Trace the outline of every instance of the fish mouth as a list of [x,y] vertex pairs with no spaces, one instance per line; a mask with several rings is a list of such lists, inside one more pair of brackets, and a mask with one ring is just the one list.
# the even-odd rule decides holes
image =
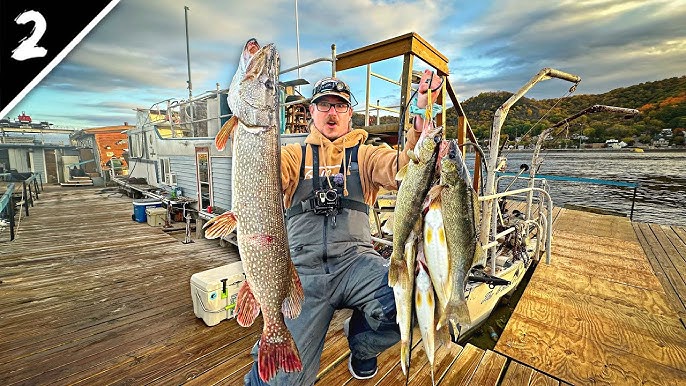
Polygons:
[[457,158],[458,146],[457,142],[455,140],[451,140],[449,145],[448,156],[451,160],[453,160]]
[[260,48],[260,46],[256,38],[250,38],[246,43],[243,50],[251,55],[254,55]]

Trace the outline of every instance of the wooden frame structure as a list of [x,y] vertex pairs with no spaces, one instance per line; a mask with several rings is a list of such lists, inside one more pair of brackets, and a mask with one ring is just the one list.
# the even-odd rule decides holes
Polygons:
[[[403,57],[403,67],[401,77],[401,85],[400,106],[406,106],[412,93],[412,70],[415,56],[435,69],[438,75],[443,77],[447,94],[456,110],[458,117],[457,138],[460,145],[468,142],[477,143],[476,139],[465,114],[448,79],[449,71],[448,58],[415,32],[411,32],[406,34],[336,55],[335,68],[337,72],[401,56]],[[474,189],[479,189],[481,178],[481,155],[477,152],[475,158],[473,182]],[[395,131],[396,125],[365,126],[365,129],[371,133]],[[410,127],[409,115],[405,114],[402,123],[405,131]],[[444,124],[445,120],[440,113],[436,118],[438,125]],[[463,155],[466,150],[463,146]],[[436,102],[442,103],[442,99]]]

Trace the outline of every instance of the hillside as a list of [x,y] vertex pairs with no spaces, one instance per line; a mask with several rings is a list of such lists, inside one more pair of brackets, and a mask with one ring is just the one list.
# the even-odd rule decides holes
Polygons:
[[[528,133],[519,143],[525,145],[545,128],[571,115],[596,104],[638,109],[641,113],[638,117],[626,119],[610,113],[601,113],[586,115],[573,121],[566,133],[557,138],[558,142],[564,142],[566,137],[572,143],[578,143],[577,138],[583,134],[585,142],[603,142],[607,139],[618,139],[630,144],[647,144],[662,137],[671,144],[683,146],[686,126],[686,76],[682,76],[620,88],[601,94],[590,94],[576,95],[562,99],[555,107],[556,99],[546,99],[540,100],[521,98],[510,110],[502,131],[511,141]],[[501,91],[483,93],[462,102],[462,106],[477,137],[481,140],[488,139],[495,110],[513,94]],[[448,111],[448,127],[456,125],[456,115],[453,108]],[[533,125],[544,115],[546,116],[530,131]]]

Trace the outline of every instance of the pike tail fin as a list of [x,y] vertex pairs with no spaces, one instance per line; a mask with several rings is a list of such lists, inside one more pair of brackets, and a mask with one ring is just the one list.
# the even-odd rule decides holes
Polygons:
[[260,340],[258,355],[258,372],[260,377],[263,381],[267,382],[276,375],[277,371],[281,369],[286,372],[302,371],[302,364],[298,349],[292,336],[283,322],[284,321],[280,320],[275,323],[265,324]]
[[209,239],[213,239],[222,237],[227,235],[234,231],[236,227],[237,223],[237,219],[234,213],[230,212],[226,212],[209,220],[203,225],[203,229],[205,229],[205,238]]
[[255,298],[247,281],[244,281],[239,291],[236,306],[236,322],[243,327],[247,327],[253,324],[260,312],[260,305]]
[[225,148],[229,138],[235,129],[238,123],[238,119],[236,116],[232,116],[222,127],[215,137],[215,145],[217,149],[221,151]]
[[292,261],[290,261],[291,281],[290,290],[288,296],[284,300],[282,307],[282,311],[285,317],[292,319],[297,317],[300,313],[302,308],[302,303],[304,299],[304,294],[302,284],[297,271]]

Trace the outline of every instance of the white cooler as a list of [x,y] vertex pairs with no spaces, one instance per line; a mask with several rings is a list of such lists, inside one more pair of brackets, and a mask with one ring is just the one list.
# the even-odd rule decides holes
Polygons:
[[239,289],[245,279],[244,271],[242,266],[242,262],[237,262],[193,274],[190,279],[191,295],[193,303],[194,312],[197,317],[203,319],[206,325],[213,326],[224,320],[233,318]]

